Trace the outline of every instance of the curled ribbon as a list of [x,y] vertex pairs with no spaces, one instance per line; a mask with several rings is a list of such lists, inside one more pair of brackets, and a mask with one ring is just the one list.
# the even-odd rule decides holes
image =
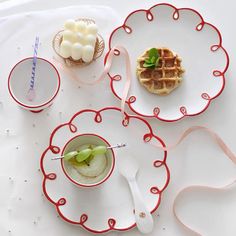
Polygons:
[[110,71],[112,65],[113,59],[115,55],[115,51],[119,51],[120,53],[124,55],[125,59],[126,77],[125,83],[122,96],[121,103],[121,108],[122,114],[124,114],[125,106],[126,99],[127,99],[131,83],[131,76],[132,76],[130,59],[128,51],[123,46],[117,45],[110,50],[107,56],[103,71],[99,78],[97,80],[90,82],[86,82],[79,78],[75,73],[75,72],[70,69],[57,59],[55,57],[53,58],[55,62],[59,65],[62,71],[63,71],[73,79],[82,84],[87,85],[94,85],[102,81],[107,75]]
[[234,153],[232,153],[232,152],[222,139],[213,131],[203,126],[192,126],[183,132],[183,133],[175,144],[167,147],[157,146],[156,144],[155,146],[165,151],[168,151],[175,148],[190,134],[195,131],[202,130],[208,133],[211,137],[221,149],[231,161],[235,164],[236,164],[236,157]]
[[189,186],[181,190],[177,195],[174,200],[173,206],[172,207],[173,213],[179,224],[184,227],[184,228],[188,230],[195,235],[200,236],[202,236],[203,235],[194,230],[190,227],[183,223],[183,222],[178,215],[177,212],[176,208],[178,200],[185,193],[189,191],[200,190],[206,190],[218,192],[222,192],[226,190],[231,187],[232,187],[236,184],[236,180],[235,180],[229,184],[226,185],[222,187],[216,188],[215,187],[203,186],[197,185],[193,186]]
[[[221,138],[213,131],[208,128],[201,126],[193,126],[184,131],[183,133],[175,144],[168,147],[164,147],[155,145],[157,147],[165,151],[167,151],[175,148],[189,135],[193,132],[200,130],[207,132],[210,136],[216,143],[231,161],[236,165],[236,156],[229,148]],[[202,235],[188,226],[184,223],[183,222],[178,215],[177,212],[176,208],[178,199],[186,192],[196,190],[205,190],[221,192],[224,191],[230,187],[234,186],[236,183],[236,178],[232,183],[228,184],[225,186],[218,188],[207,186],[189,186],[185,188],[180,191],[179,192],[175,198],[172,207],[173,213],[176,219],[180,224],[182,226],[194,234],[198,236],[202,236]]]

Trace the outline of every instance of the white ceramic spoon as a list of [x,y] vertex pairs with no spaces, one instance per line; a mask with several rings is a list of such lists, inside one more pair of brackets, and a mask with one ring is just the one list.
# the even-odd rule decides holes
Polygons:
[[139,167],[137,163],[133,158],[130,157],[126,157],[120,160],[119,159],[118,167],[120,174],[124,176],[127,180],[132,194],[134,204],[135,212],[135,218],[138,230],[143,233],[146,234],[151,232],[153,228],[153,218],[151,214],[148,210],[146,206],[138,186],[136,180],[136,175],[138,171]]

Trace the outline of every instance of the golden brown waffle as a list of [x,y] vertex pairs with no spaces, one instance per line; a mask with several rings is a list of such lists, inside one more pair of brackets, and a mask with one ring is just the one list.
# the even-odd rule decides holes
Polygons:
[[[66,59],[62,57],[61,56],[59,52],[60,51],[60,47],[62,40],[62,35],[64,30],[61,30],[54,36],[52,44],[53,48],[55,52],[64,62],[67,66],[77,66],[82,67],[80,66],[85,66],[91,63],[92,61],[88,63],[86,63],[81,59],[76,61],[71,58],[66,58]],[[105,46],[104,40],[100,34],[98,34],[95,46],[94,54],[93,59],[94,60],[100,57],[102,54],[104,50]],[[75,21],[83,21],[87,24],[91,24],[96,22],[95,21],[91,19],[78,19]]]
[[181,65],[181,58],[177,54],[173,53],[170,49],[166,48],[157,48],[158,52],[159,52],[160,58],[158,66],[154,68],[147,68],[143,67],[145,60],[149,58],[149,50],[148,50],[138,58],[137,63],[137,76],[140,82],[149,92],[154,93],[160,95],[166,95],[178,87],[182,80],[182,76],[184,72],[184,70]]

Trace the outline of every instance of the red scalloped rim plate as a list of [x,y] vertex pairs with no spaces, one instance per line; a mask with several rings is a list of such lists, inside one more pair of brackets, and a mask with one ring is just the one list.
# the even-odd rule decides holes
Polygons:
[[[91,232],[96,233],[104,233],[113,230],[123,231],[135,227],[134,209],[132,199],[127,182],[119,173],[116,166],[119,161],[127,155],[132,155],[136,160],[140,167],[137,177],[137,181],[147,207],[152,213],[159,207],[163,191],[165,190],[169,182],[170,175],[168,167],[166,163],[167,152],[157,148],[155,145],[161,146],[165,146],[164,142],[157,136],[154,133],[148,122],[139,117],[126,114],[124,119],[122,119],[122,114],[119,108],[112,107],[108,107],[100,110],[93,110],[89,109],[83,110],[75,114],[69,122],[60,125],[51,133],[49,145],[43,153],[41,159],[41,168],[43,175],[43,191],[49,202],[54,205],[59,215],[67,222],[78,225]],[[52,161],[51,158],[61,155],[64,147],[68,141],[79,135],[88,134],[95,134],[101,137],[109,143],[114,144],[122,142],[127,143],[127,148],[118,149],[114,149],[115,160],[115,164],[113,172],[107,180],[101,184],[95,187],[81,187],[76,185],[69,180],[63,171],[61,161]]]
[[[161,120],[170,122],[179,120],[185,117],[197,115],[205,111],[213,100],[220,95],[224,88],[225,84],[225,76],[229,63],[229,57],[226,51],[222,45],[222,38],[218,29],[213,25],[203,20],[203,18],[196,10],[188,8],[177,8],[172,5],[163,3],[156,5],[147,10],[143,9],[137,10],[129,14],[122,25],[114,30],[110,35],[109,44],[109,50],[116,45],[121,45],[125,47],[130,55],[132,72],[131,85],[129,96],[126,102],[130,109],[139,115],[146,117],[154,117]],[[152,47],[165,47],[169,48],[178,54],[182,59],[182,64],[185,70],[183,80],[180,86],[167,96],[158,96],[147,91],[139,82],[136,75],[137,59],[143,52]],[[109,76],[111,80],[110,85],[112,92],[117,98],[121,99],[126,80],[125,77],[125,67],[123,55],[121,53],[115,56]]]

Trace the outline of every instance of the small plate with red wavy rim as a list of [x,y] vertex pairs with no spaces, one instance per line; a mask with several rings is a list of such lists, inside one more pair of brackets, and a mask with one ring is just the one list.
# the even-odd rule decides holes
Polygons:
[[[188,8],[177,8],[169,4],[158,4],[147,10],[142,9],[130,13],[125,20],[123,25],[115,29],[110,36],[109,43],[109,49],[117,45],[123,45],[127,50],[131,60],[132,75],[130,92],[126,102],[132,111],[145,117],[155,117],[164,121],[175,121],[187,116],[192,116],[197,115],[205,111],[213,99],[220,95],[224,88],[225,82],[225,76],[229,63],[229,58],[227,53],[222,44],[222,38],[218,29],[210,23],[205,22],[201,15],[195,10]],[[148,92],[139,82],[136,76],[137,58],[148,49],[153,47],[165,47],[169,48],[178,54],[182,59],[182,65],[185,70],[183,80],[180,86],[167,96],[159,96]],[[111,89],[115,96],[121,99],[126,81],[125,76],[125,67],[123,55],[117,51],[111,70],[109,74],[111,81]]]
[[[168,185],[170,173],[166,164],[167,152],[157,148],[155,145],[161,146],[165,146],[164,142],[157,136],[153,132],[151,127],[148,122],[139,117],[125,114],[124,119],[119,108],[112,107],[108,107],[97,111],[89,109],[81,111],[74,115],[69,122],[60,125],[51,133],[49,145],[42,155],[41,160],[41,168],[43,175],[43,191],[48,200],[55,206],[58,213],[64,220],[70,223],[82,226],[85,229],[94,233],[103,233],[112,230],[124,231],[135,227],[135,220],[132,199],[126,180],[119,173],[117,169],[117,164],[122,156],[131,155],[136,159],[140,167],[137,177],[137,181],[145,201],[149,210],[153,212],[157,209],[160,203],[162,193]],[[83,187],[77,186],[70,181],[65,175],[62,168],[61,161],[52,161],[51,158],[61,155],[64,147],[68,140],[74,137],[86,133],[95,134],[101,137],[111,144],[123,143],[127,143],[127,148],[114,149],[115,159],[115,167],[110,177],[100,185],[93,187]]]

